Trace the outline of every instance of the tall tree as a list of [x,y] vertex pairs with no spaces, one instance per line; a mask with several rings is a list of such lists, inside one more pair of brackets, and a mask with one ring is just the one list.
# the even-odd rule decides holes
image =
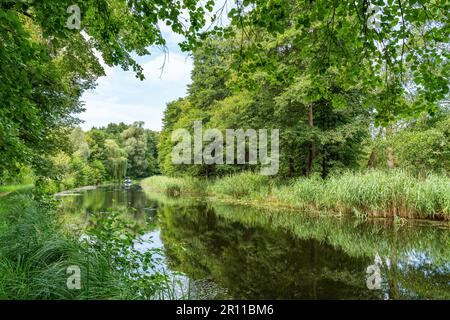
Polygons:
[[161,22],[171,27],[172,31],[185,36],[186,40],[180,46],[187,51],[197,43],[196,33],[205,25],[205,10],[212,11],[212,2],[208,1],[204,6],[197,0],[156,1],[150,0],[80,0],[75,3],[71,0],[26,1],[12,0],[2,0],[0,4],[0,56],[0,98],[2,105],[0,112],[0,174],[5,170],[14,170],[21,163],[29,163],[40,167],[43,160],[41,155],[56,152],[64,141],[58,138],[66,136],[66,128],[77,123],[76,114],[84,109],[80,99],[82,92],[94,87],[96,78],[105,74],[94,51],[98,51],[107,65],[112,66],[120,65],[125,70],[132,69],[140,80],[144,78],[142,68],[132,56],[149,54],[149,46],[162,46],[166,43],[159,26]]
[[149,164],[147,160],[147,140],[148,138],[145,131],[143,127],[144,123],[142,122],[136,122],[131,126],[122,132],[121,137],[123,141],[124,150],[127,152],[128,158],[128,172],[131,176],[136,177],[143,177],[148,169]]
[[108,138],[105,142],[106,153],[107,157],[106,164],[107,162],[107,169],[110,176],[113,180],[118,181],[123,180],[126,175],[127,171],[127,156],[126,151],[119,147],[116,141]]

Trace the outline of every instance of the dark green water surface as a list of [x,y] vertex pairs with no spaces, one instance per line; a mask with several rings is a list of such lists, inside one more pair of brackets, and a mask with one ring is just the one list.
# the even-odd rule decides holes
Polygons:
[[88,224],[93,213],[112,210],[122,212],[147,231],[144,237],[148,241],[141,249],[158,247],[163,249],[164,256],[160,267],[182,273],[183,277],[206,292],[203,298],[274,299],[450,299],[450,232],[448,224],[441,223],[405,222],[395,223],[383,220],[366,220],[350,218],[310,215],[306,213],[260,210],[247,207],[208,202],[200,199],[169,198],[158,195],[146,195],[137,185],[127,189],[121,186],[109,186],[80,192],[62,197],[61,210],[71,224]]

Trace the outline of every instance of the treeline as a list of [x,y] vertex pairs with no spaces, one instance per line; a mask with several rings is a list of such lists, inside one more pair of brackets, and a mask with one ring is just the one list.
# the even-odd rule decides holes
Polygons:
[[[194,51],[194,69],[187,97],[167,104],[159,146],[159,160],[163,174],[214,177],[245,170],[259,171],[258,165],[174,165],[172,161],[173,146],[178,142],[171,139],[172,130],[183,128],[193,132],[194,120],[201,120],[204,128],[219,128],[225,137],[225,129],[280,129],[280,177],[289,177],[318,175],[324,178],[331,174],[349,169],[371,168],[388,169],[399,167],[423,174],[432,171],[450,173],[450,120],[448,76],[448,40],[436,35],[447,31],[423,25],[427,20],[438,21],[443,18],[441,10],[434,10],[432,15],[425,17],[415,5],[406,5],[399,9],[396,4],[383,9],[385,20],[378,29],[365,26],[365,33],[362,37],[357,15],[346,1],[332,3],[320,0],[311,4],[286,1],[279,5],[279,18],[272,17],[263,9],[253,11],[238,23],[232,24],[226,33],[210,33],[202,45]],[[408,20],[398,32],[395,27],[399,23],[400,9]],[[434,37],[432,48],[419,40]],[[405,37],[409,39],[406,45],[400,45]]]
[[105,127],[93,128],[85,133],[80,127],[66,128],[66,136],[62,137],[65,142],[61,144],[58,153],[42,155],[41,164],[37,172],[31,165],[20,164],[16,170],[12,172],[4,171],[1,180],[7,184],[28,184],[35,183],[41,191],[52,193],[81,186],[96,185],[106,182],[120,182],[126,177],[137,179],[154,175],[159,173],[157,158],[157,146],[158,132],[143,128],[144,122],[136,122],[130,125],[110,123]]
[[[82,93],[95,87],[97,78],[105,74],[95,50],[107,65],[134,71],[138,79],[144,79],[143,69],[132,57],[147,54],[152,45],[162,46],[166,43],[157,22],[162,21],[187,39],[181,45],[182,49],[194,51],[194,68],[188,97],[169,103],[164,118],[164,126],[159,144],[159,163],[164,174],[186,174],[197,176],[216,176],[256,168],[245,165],[208,165],[174,166],[171,157],[173,145],[170,136],[173,129],[182,128],[192,129],[194,120],[202,120],[205,128],[280,129],[280,177],[319,175],[325,177],[334,172],[349,168],[372,167],[405,167],[422,172],[431,170],[449,172],[449,43],[448,13],[450,4],[444,1],[311,1],[238,1],[228,10],[229,27],[213,25],[204,32],[206,10],[212,12],[214,2],[187,1],[186,10],[191,22],[186,29],[184,18],[179,21],[180,9],[170,1],[159,1],[157,10],[148,10],[149,0],[139,7],[132,1],[79,1],[82,17],[81,30],[67,28],[67,8],[73,4],[67,0],[50,0],[45,2],[8,0],[0,2],[0,59],[2,66],[0,73],[0,183],[28,175],[30,166],[39,177],[52,172],[48,157],[55,157],[62,150],[71,158],[74,151],[64,149],[70,129],[78,124],[77,114],[83,111]],[[128,159],[129,175],[143,176],[142,154],[133,159],[134,150],[115,138],[116,144],[109,142],[104,147],[114,154],[112,163],[100,157],[98,163],[79,156],[92,170],[102,173],[101,162],[108,178],[114,178],[124,167],[123,157]],[[80,183],[99,179],[79,178]],[[84,171],[80,164],[73,172]],[[119,149],[128,149],[127,156]]]
[[[153,171],[147,166],[152,148],[144,145],[151,144],[148,132],[144,134],[139,126],[131,128],[120,128],[115,136],[106,129],[87,133],[85,141],[74,142],[75,148],[89,145],[89,156],[81,150],[65,150],[71,128],[79,124],[78,114],[84,110],[81,98],[85,91],[95,88],[98,77],[106,75],[98,57],[109,67],[120,66],[125,70],[132,70],[138,79],[144,80],[143,68],[136,62],[135,57],[149,54],[151,46],[164,46],[166,42],[158,26],[160,22],[170,25],[174,33],[185,37],[183,48],[187,50],[196,43],[197,34],[205,24],[205,8],[197,1],[188,1],[188,5],[183,12],[183,22],[179,21],[180,9],[170,1],[161,1],[156,5],[150,0],[138,5],[133,1],[114,1],[81,0],[76,4],[68,0],[27,1],[1,0],[0,5],[0,103],[0,184],[32,182],[33,174],[47,181],[54,176],[51,164],[53,160],[60,166],[56,181],[69,185],[75,185],[122,177],[125,166],[130,176],[140,177]],[[187,18],[193,24],[188,30],[182,26]],[[74,21],[79,28],[72,28]]]
[[55,155],[48,158],[49,162],[48,171],[44,177],[40,177],[37,183],[47,192],[54,192],[80,186],[95,185],[108,181],[121,182],[125,177],[136,178],[148,177],[159,173],[157,162],[157,144],[158,132],[143,128],[144,122],[136,122],[131,125],[121,123],[117,124],[111,123],[105,127],[93,128],[85,133],[80,127],[73,128],[67,138],[67,143],[62,150]]

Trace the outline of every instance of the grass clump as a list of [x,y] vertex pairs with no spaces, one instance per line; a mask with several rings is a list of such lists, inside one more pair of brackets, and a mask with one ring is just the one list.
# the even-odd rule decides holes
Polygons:
[[313,208],[319,210],[331,210],[335,212],[344,213],[360,212],[372,216],[396,216],[408,218],[450,218],[450,180],[444,176],[430,175],[424,179],[416,177],[404,171],[385,172],[372,170],[362,173],[355,173],[349,172],[323,180],[319,178],[313,178],[309,179],[301,178],[288,185],[274,190],[274,195],[278,200],[304,208]]
[[144,191],[151,193],[152,192],[162,192],[169,196],[179,196],[184,194],[197,195],[205,193],[206,187],[206,180],[202,180],[197,178],[191,177],[178,177],[156,176],[152,176],[141,181],[141,185]]
[[271,181],[267,176],[260,175],[249,172],[244,172],[237,174],[224,177],[216,180],[208,186],[208,193],[210,193],[219,196],[226,196],[239,199],[246,198],[258,198],[265,197],[270,193]]
[[[5,225],[0,231],[0,299],[150,299],[162,295],[170,286],[168,276],[154,269],[159,255],[150,250],[142,252],[134,248],[133,244],[136,240],[136,234],[113,212],[93,218],[94,228],[77,233],[64,232],[58,221],[53,205],[49,202],[37,202],[30,194],[10,195],[0,201],[0,220]],[[67,286],[69,266],[76,266],[80,269],[81,289],[71,289]]]

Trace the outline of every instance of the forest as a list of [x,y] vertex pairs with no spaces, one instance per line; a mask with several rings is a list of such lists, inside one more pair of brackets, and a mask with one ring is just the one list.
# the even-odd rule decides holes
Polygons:
[[[450,273],[435,239],[448,241],[450,214],[450,120],[449,65],[450,51],[449,2],[445,0],[253,0],[234,1],[164,0],[78,0],[75,8],[71,0],[25,1],[5,0],[0,3],[0,283],[0,299],[161,299],[191,297],[174,284],[172,275],[158,269],[160,250],[138,251],[133,244],[157,225],[165,242],[168,265],[196,280],[210,277],[235,290],[236,296],[252,299],[257,297],[272,298],[277,284],[248,296],[251,276],[239,284],[231,283],[227,271],[217,268],[224,252],[212,252],[231,222],[237,225],[236,237],[253,232],[260,241],[289,242],[288,232],[299,238],[294,247],[311,246],[310,252],[318,252],[320,240],[334,241],[324,252],[340,248],[335,259],[353,262],[360,258],[349,242],[363,246],[365,229],[356,231],[346,226],[326,229],[329,233],[349,236],[345,239],[321,234],[321,221],[313,225],[319,231],[312,235],[301,228],[309,222],[302,218],[305,213],[330,219],[348,217],[371,224],[371,218],[387,220],[380,230],[389,245],[378,247],[375,237],[356,265],[359,270],[363,264],[382,253],[395,264],[399,255],[395,244],[403,243],[436,257],[435,280],[419,277],[423,282],[436,280],[436,291],[413,288],[414,281],[404,274],[410,293],[399,294],[398,273],[389,273],[385,289],[389,297],[447,298],[442,279]],[[167,51],[168,36],[181,36],[179,47],[194,62],[186,95],[166,104],[160,131],[149,129],[143,121],[112,123],[83,131],[80,118],[85,110],[84,93],[95,90],[100,77],[106,77],[105,67],[132,71],[138,82],[146,79],[139,57]],[[178,142],[172,134],[180,129],[193,134],[196,121],[225,135],[226,130],[279,130],[279,157],[276,175],[260,175],[261,164],[240,163],[234,153],[230,164],[178,164],[173,157]],[[92,286],[74,292],[65,286],[67,266],[76,264]],[[422,239],[422,231],[397,233],[399,227],[424,222],[440,224]],[[363,300],[383,297],[345,278],[345,286]],[[287,214],[276,232],[268,226],[273,209]],[[204,237],[193,234],[216,219],[215,234]],[[329,292],[300,292],[295,298],[329,297]],[[127,200],[115,196],[125,179],[132,179],[136,188],[119,191]],[[144,222],[135,219],[156,209],[160,218],[146,217]],[[230,239],[231,250],[245,256],[246,251]],[[245,160],[250,159],[250,140],[244,140]],[[218,203],[248,209],[224,211]],[[188,199],[201,208],[199,213],[183,202]],[[57,198],[62,193],[81,198],[74,200]],[[186,246],[192,251],[178,251],[170,245]],[[298,290],[316,290],[316,274],[312,285]],[[195,270],[196,259],[202,259],[202,271]],[[80,206],[75,215],[64,205]],[[97,198],[79,187],[92,187]],[[355,297],[346,290],[341,298]],[[250,260],[249,269],[261,262]],[[407,234],[412,244],[397,234]],[[289,283],[296,284],[297,278],[289,276]],[[139,208],[127,207],[135,200]],[[342,281],[338,276],[330,275],[333,281]],[[400,257],[408,261],[408,252]],[[93,241],[79,241],[85,236]],[[82,223],[83,214],[90,218]],[[244,215],[251,208],[252,216]]]
[[[439,37],[449,31],[438,22],[419,22],[426,14],[425,7],[399,1],[389,6],[389,11],[383,11],[379,26],[366,25],[362,36],[357,14],[344,3],[326,4],[290,3],[276,11],[281,16],[267,25],[260,20],[268,13],[262,9],[247,17],[228,34],[212,33],[193,54],[194,67],[187,97],[168,103],[158,145],[160,170],[165,176],[208,178],[200,190],[188,181],[151,178],[142,182],[150,187],[171,193],[203,193],[224,198],[254,202],[269,201],[272,206],[284,205],[381,216],[449,219],[450,113],[448,89],[448,37]],[[204,128],[214,128],[223,132],[227,129],[279,129],[279,172],[271,179],[258,176],[258,165],[244,164],[181,165],[174,164],[172,151],[178,141],[171,136],[173,131],[182,128],[192,132],[196,120],[201,120]],[[437,19],[442,18],[439,4],[429,4]],[[246,159],[250,153],[247,140]]]

